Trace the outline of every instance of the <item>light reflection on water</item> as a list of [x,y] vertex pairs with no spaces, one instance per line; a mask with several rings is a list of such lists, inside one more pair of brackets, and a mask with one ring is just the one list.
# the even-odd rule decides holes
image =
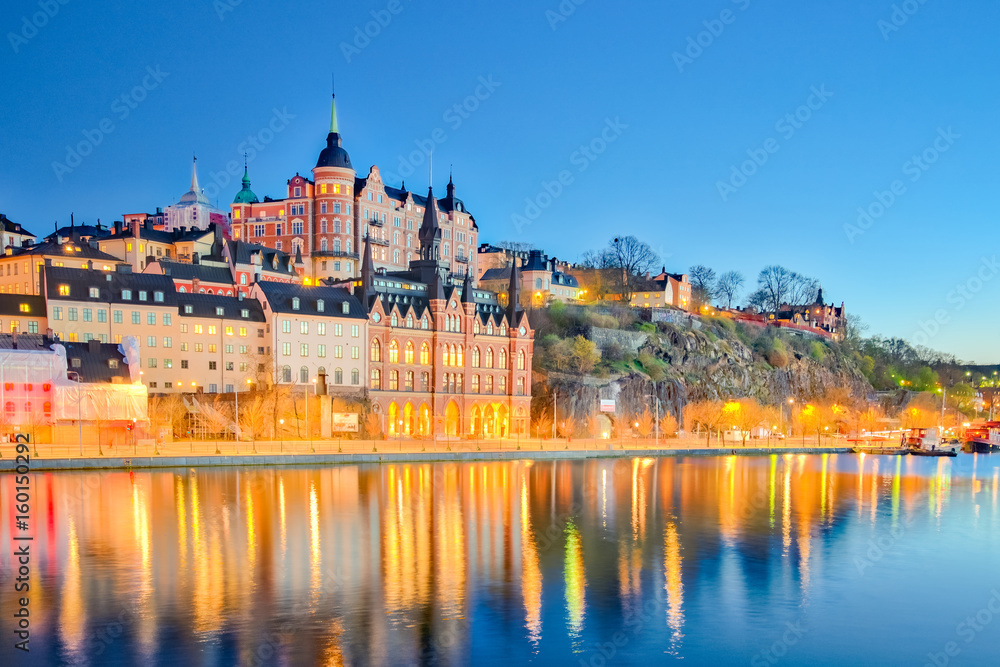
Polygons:
[[[787,624],[800,624],[805,634],[782,648],[790,664],[922,663],[952,640],[961,646],[963,662],[990,662],[1000,648],[1000,618],[966,642],[955,625],[986,606],[1000,582],[999,458],[964,456],[954,459],[831,455],[345,466],[312,469],[222,470],[35,474],[31,664],[450,664],[514,662],[585,665],[681,660],[689,664],[745,664],[785,639]],[[4,579],[0,599],[4,617],[14,608],[10,566],[12,478],[0,479]],[[7,640],[0,647],[0,663],[9,664],[16,656]]]

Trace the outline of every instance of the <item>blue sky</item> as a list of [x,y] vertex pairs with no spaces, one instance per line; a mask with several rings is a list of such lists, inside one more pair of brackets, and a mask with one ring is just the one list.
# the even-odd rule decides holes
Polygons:
[[[340,128],[357,170],[376,164],[389,176],[411,171],[406,186],[421,191],[427,186],[427,164],[419,145],[435,147],[435,183],[442,192],[452,163],[458,191],[477,218],[483,241],[525,240],[569,260],[626,232],[651,243],[672,272],[700,263],[744,272],[751,284],[760,268],[774,262],[820,279],[828,298],[862,315],[876,333],[904,337],[979,363],[998,363],[1000,268],[992,263],[998,240],[997,161],[1000,133],[997,128],[1000,6],[988,0],[895,2],[874,0],[815,3],[751,0],[688,2],[531,1],[512,3],[407,0],[341,3],[310,0],[280,6],[260,0],[186,0],[170,3],[52,1],[46,17],[37,0],[8,0],[0,18],[0,75],[6,95],[0,110],[0,211],[41,235],[70,219],[110,222],[123,214],[172,204],[188,187],[191,155],[197,152],[201,184],[225,207],[238,189],[238,176],[225,185],[226,163],[243,161],[241,144],[254,134],[261,140],[249,167],[257,195],[281,196],[287,179],[314,166],[329,124],[330,73],[336,71]],[[66,147],[97,144],[77,162]],[[859,206],[877,214],[857,225]],[[734,166],[753,175],[731,181]]]

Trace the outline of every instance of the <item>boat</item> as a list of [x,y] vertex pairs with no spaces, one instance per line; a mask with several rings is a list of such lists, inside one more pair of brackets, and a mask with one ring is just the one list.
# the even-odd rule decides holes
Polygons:
[[854,453],[863,453],[867,455],[905,455],[909,453],[909,447],[904,444],[890,444],[889,438],[882,436],[871,436],[864,438],[852,438],[848,441],[856,443],[852,448]]
[[1000,452],[1000,422],[994,421],[976,424],[967,429],[965,433],[965,448],[967,452],[984,453]]
[[912,455],[937,457],[946,456],[952,457],[956,456],[961,445],[956,441],[946,442],[941,439],[937,428],[913,428],[904,433],[904,442]]

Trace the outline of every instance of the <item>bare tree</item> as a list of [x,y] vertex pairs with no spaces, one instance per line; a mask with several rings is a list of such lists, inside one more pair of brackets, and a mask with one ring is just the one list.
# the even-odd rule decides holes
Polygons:
[[639,240],[633,236],[613,238],[605,252],[608,268],[613,269],[612,278],[623,303],[629,304],[635,291],[638,278],[649,272],[658,260],[658,256],[648,244]]
[[756,300],[761,310],[770,311],[777,311],[781,305],[787,302],[792,291],[795,278],[794,273],[778,265],[771,265],[764,268],[758,276],[758,290],[751,298]]
[[737,300],[740,293],[745,282],[744,276],[737,271],[727,271],[720,276],[716,284],[716,293],[720,299],[725,299],[728,308],[732,308],[733,301]]
[[861,316],[855,313],[851,313],[846,316],[843,334],[845,343],[855,346],[859,346],[864,335],[869,330],[869,325],[862,320]]
[[788,305],[810,305],[816,302],[820,286],[819,282],[815,279],[807,277],[797,273],[793,273],[792,276],[791,288],[787,300]]
[[689,268],[689,277],[692,287],[692,299],[697,310],[700,310],[703,305],[710,305],[717,292],[716,280],[717,276],[715,270],[709,267],[702,265],[696,265]]

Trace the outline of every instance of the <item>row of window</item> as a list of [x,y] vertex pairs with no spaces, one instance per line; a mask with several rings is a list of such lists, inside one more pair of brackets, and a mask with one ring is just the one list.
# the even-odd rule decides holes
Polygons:
[[[400,388],[400,370],[389,370],[385,390],[392,391],[414,391],[415,372],[411,371],[402,372],[403,384]],[[464,374],[447,373],[442,375],[441,392],[450,393],[464,394]],[[470,393],[477,394],[494,394],[494,380],[492,376],[484,376],[481,384],[479,374],[471,376]],[[371,369],[369,388],[376,391],[383,390],[383,382],[381,369]],[[419,391],[424,392],[429,391],[429,372],[421,372],[420,377]],[[501,376],[496,383],[496,393],[506,396],[507,390],[506,376]],[[525,377],[518,377],[516,388],[516,395],[524,395],[525,387]]]
[[[282,333],[289,334],[292,332],[292,320],[284,319],[281,324]],[[310,325],[308,321],[299,321],[299,333],[303,335],[308,335],[310,330]],[[316,325],[316,331],[317,335],[325,336],[327,332],[327,323],[319,321]],[[333,335],[337,337],[342,337],[344,329],[342,324],[338,323],[333,323]],[[351,338],[359,338],[360,334],[360,325],[351,325]],[[345,301],[344,306],[349,311],[349,304]]]
[[[497,356],[498,364],[494,366],[494,350],[490,347],[486,347],[485,358],[485,365],[481,366],[481,349],[477,346],[470,350],[472,367],[477,368],[481,367],[507,369],[507,353],[506,349],[500,349]],[[443,356],[443,362],[445,366],[464,366],[464,349],[462,345],[444,345]],[[381,342],[376,338],[372,338],[370,349],[370,362],[382,362]],[[388,362],[394,364],[399,363],[400,349],[397,341],[393,340],[389,342],[388,355]],[[407,341],[403,349],[403,364],[414,364],[415,348],[412,342]],[[430,349],[426,342],[421,345],[420,352],[420,365],[429,365]],[[524,370],[526,365],[526,356],[524,350],[519,350],[517,357],[517,370]]]
[[[319,343],[316,347],[316,356],[324,359],[327,355],[327,346]],[[282,356],[292,356],[292,343],[288,342],[282,342]],[[336,344],[333,348],[334,358],[344,358],[344,346]],[[300,343],[300,356],[305,358],[310,356],[310,346],[306,343]],[[351,346],[351,359],[360,359],[360,350],[359,346]]]
[[[15,320],[13,319],[9,321],[9,332],[12,333],[16,332],[25,333],[21,328],[21,324],[20,320]],[[28,321],[28,328],[27,333],[37,334],[39,331],[38,320]],[[0,322],[0,331],[3,330],[2,322]]]

